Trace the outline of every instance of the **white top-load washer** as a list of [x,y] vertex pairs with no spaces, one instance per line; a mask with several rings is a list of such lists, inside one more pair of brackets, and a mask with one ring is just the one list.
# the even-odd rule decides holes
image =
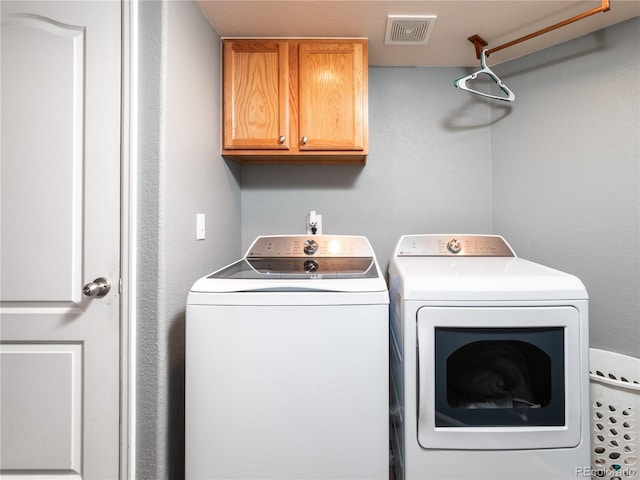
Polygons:
[[368,239],[358,236],[291,235],[258,237],[242,259],[195,282],[188,296],[186,321],[186,479],[388,479],[388,290]]
[[492,235],[407,235],[400,238],[390,263],[389,282],[391,301],[391,400],[392,422],[391,442],[397,480],[412,479],[574,479],[590,467],[588,373],[588,297],[584,284],[575,276],[517,257],[503,237]]

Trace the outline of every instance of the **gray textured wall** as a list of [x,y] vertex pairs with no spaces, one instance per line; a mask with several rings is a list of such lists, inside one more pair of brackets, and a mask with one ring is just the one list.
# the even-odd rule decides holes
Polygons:
[[493,211],[494,230],[505,235],[519,255],[576,274],[584,281],[590,296],[591,346],[640,357],[640,18],[619,25],[508,63],[501,70],[509,87],[516,92],[517,100],[509,116],[496,123],[492,129]]
[[[140,62],[139,239],[138,360],[137,443],[138,453],[137,478],[141,480],[180,479],[184,474],[184,316],[186,297],[190,287],[196,279],[240,256],[240,210],[239,167],[220,160],[220,40],[194,2],[140,2]],[[202,241],[196,241],[196,213],[206,213],[207,237]]]

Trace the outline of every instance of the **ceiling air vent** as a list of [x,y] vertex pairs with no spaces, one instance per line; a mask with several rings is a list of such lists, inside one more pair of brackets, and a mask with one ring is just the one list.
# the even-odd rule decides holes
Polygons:
[[397,15],[388,15],[387,26],[385,40],[385,45],[425,45],[429,38],[437,17],[434,15],[421,15],[417,16]]

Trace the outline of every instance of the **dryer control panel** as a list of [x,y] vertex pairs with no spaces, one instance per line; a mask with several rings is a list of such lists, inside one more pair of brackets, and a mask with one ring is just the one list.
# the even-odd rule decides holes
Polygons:
[[402,237],[396,252],[396,256],[426,256],[430,257],[439,256],[458,256],[481,257],[493,256],[502,257],[516,257],[515,253],[508,244],[501,236],[493,235],[428,235],[409,235]]

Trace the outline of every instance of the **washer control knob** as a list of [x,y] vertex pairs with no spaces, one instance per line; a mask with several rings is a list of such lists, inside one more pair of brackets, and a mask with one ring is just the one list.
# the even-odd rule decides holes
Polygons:
[[304,263],[304,269],[306,273],[314,273],[318,270],[319,266],[317,262],[313,260],[306,260]]
[[318,250],[318,244],[315,240],[309,239],[304,242],[303,249],[304,253],[308,255],[312,255],[316,253]]
[[452,253],[454,254],[458,254],[462,249],[462,245],[460,241],[458,239],[454,238],[449,241],[447,245],[447,249]]

